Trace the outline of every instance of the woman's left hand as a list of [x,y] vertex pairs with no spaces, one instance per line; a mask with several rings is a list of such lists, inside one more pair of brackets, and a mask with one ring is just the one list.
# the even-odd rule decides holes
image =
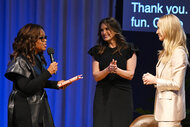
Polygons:
[[[64,89],[72,83],[68,83],[69,84],[62,85],[64,86],[59,88],[61,89]],[[58,87],[60,83],[61,85],[64,81],[65,83],[65,80],[61,80],[59,81],[58,82]]]

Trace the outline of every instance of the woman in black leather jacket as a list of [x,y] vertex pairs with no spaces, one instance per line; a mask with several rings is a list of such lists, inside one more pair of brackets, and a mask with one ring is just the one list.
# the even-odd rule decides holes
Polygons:
[[8,126],[11,127],[54,127],[54,123],[52,117],[48,102],[46,92],[43,88],[48,88],[59,89],[58,84],[64,83],[64,80],[58,81],[52,81],[48,80],[52,75],[56,73],[57,69],[57,63],[55,62],[51,63],[47,70],[45,67],[46,63],[44,58],[43,53],[46,49],[46,45],[47,37],[45,34],[43,27],[37,24],[28,24],[21,28],[16,37],[13,44],[13,52],[10,56],[11,60],[8,65],[8,68],[5,77],[13,82],[13,90],[9,98],[8,113]]

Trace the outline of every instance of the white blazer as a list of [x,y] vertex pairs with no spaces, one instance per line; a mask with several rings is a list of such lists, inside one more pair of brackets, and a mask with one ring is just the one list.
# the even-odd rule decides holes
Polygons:
[[185,79],[186,69],[188,62],[187,54],[186,53],[184,47],[180,46],[174,50],[174,51],[170,59],[167,63],[163,64],[159,60],[156,67],[156,71],[157,83],[155,86],[157,88],[155,98],[155,103],[154,112],[155,120],[160,121],[179,121],[183,120],[186,116],[185,97]]

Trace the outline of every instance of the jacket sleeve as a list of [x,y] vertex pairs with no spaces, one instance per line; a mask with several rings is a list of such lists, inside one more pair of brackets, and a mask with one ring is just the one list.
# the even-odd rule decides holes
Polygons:
[[182,86],[182,85],[184,82],[186,72],[187,62],[188,64],[187,56],[184,50],[180,48],[175,50],[174,51],[174,52],[171,58],[171,71],[172,69],[171,73],[172,73],[171,79],[168,80],[160,78],[157,79],[157,84],[156,86],[159,91],[173,90],[177,90],[178,92]]
[[55,81],[49,80],[46,82],[45,88],[48,88],[59,89],[58,84],[57,86],[58,82],[59,81]]
[[[43,72],[39,75],[39,76],[33,79],[31,79],[21,76],[18,75],[13,82],[14,82],[18,90],[19,90],[25,94],[29,96],[30,96],[43,89],[44,88],[46,88],[46,84],[48,83],[48,79],[52,76],[51,75],[47,70]],[[54,83],[55,87],[57,86],[56,82],[55,85]]]

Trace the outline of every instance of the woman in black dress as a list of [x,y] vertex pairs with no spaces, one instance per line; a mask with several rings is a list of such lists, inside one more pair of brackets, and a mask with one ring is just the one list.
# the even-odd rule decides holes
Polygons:
[[[59,85],[64,82],[63,80],[59,81],[52,81],[48,80],[52,75],[56,73],[57,69],[57,63],[55,62],[51,63],[47,70],[45,67],[46,63],[44,58],[43,53],[46,49],[46,45],[47,37],[41,25],[35,24],[28,24],[21,28],[17,35],[13,44],[13,52],[10,56],[11,60],[8,66],[7,73],[6,71],[5,77],[12,81],[13,81],[13,90],[9,98],[8,111],[8,126],[11,127],[54,127],[54,123],[52,117],[48,102],[46,92],[43,88],[48,88],[59,89]],[[67,83],[64,87],[68,85]]]
[[135,71],[137,59],[136,53],[137,49],[135,49],[133,45],[127,43],[123,35],[122,36],[122,31],[119,23],[113,18],[104,18],[99,24],[99,29],[98,34],[99,38],[98,41],[98,45],[97,45],[90,49],[88,53],[93,57],[92,66],[94,79],[98,82],[97,83],[94,101],[93,118],[93,127],[128,127],[133,119],[133,111],[132,90],[131,86],[128,81],[133,79]]

